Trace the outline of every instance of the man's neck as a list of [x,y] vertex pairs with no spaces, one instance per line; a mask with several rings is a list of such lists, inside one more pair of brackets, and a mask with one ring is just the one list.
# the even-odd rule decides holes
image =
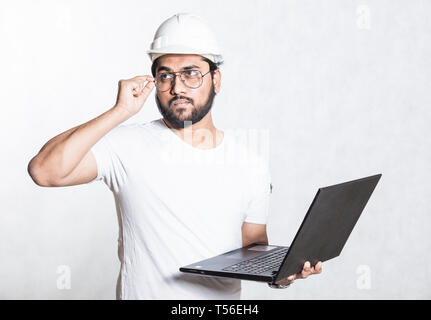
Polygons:
[[209,149],[217,147],[222,141],[224,136],[223,132],[215,127],[212,119],[211,110],[207,115],[198,122],[191,125],[185,128],[178,129],[173,127],[166,119],[163,119],[167,126],[185,142],[199,149]]

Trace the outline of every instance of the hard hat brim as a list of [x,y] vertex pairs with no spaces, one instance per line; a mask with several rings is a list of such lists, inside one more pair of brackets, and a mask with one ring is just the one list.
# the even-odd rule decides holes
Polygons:
[[184,46],[169,46],[159,50],[155,49],[151,49],[146,52],[153,63],[156,58],[157,58],[163,55],[170,54],[193,54],[205,56],[213,56],[212,61],[216,63],[218,63],[222,61],[222,59],[221,55],[217,52],[207,52],[209,51],[204,52],[196,49]]

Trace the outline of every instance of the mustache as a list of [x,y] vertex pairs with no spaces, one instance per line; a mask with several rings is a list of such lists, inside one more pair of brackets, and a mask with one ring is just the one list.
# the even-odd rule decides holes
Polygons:
[[169,105],[171,105],[174,101],[183,99],[186,100],[193,105],[193,100],[190,98],[183,96],[176,96],[169,101]]

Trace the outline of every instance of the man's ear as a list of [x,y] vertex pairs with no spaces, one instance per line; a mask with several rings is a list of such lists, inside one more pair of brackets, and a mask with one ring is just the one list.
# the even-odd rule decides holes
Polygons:
[[221,82],[221,73],[219,69],[215,70],[214,71],[213,79],[214,89],[217,94],[220,92]]

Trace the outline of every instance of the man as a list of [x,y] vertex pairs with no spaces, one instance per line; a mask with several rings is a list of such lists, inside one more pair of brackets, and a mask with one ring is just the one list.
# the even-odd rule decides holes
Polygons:
[[[270,177],[268,167],[259,155],[249,151],[234,135],[216,128],[213,123],[211,109],[215,95],[220,92],[221,74],[219,69],[222,59],[213,35],[199,18],[190,14],[177,14],[167,20],[158,28],[149,54],[152,61],[152,76],[146,75],[120,81],[116,105],[93,120],[71,129],[51,139],[29,163],[28,170],[34,181],[41,186],[69,186],[103,180],[114,194],[119,220],[119,255],[121,267],[117,285],[117,299],[240,299],[240,280],[193,276],[179,272],[178,267],[256,242],[268,243],[266,227],[270,189]],[[144,124],[119,125],[140,111],[150,93],[156,87],[155,99],[163,118]],[[302,273],[283,281],[281,285],[286,285],[301,277],[322,271],[320,262],[314,270],[307,262]],[[247,156],[247,161],[226,163],[226,154],[238,154],[243,151]]]

